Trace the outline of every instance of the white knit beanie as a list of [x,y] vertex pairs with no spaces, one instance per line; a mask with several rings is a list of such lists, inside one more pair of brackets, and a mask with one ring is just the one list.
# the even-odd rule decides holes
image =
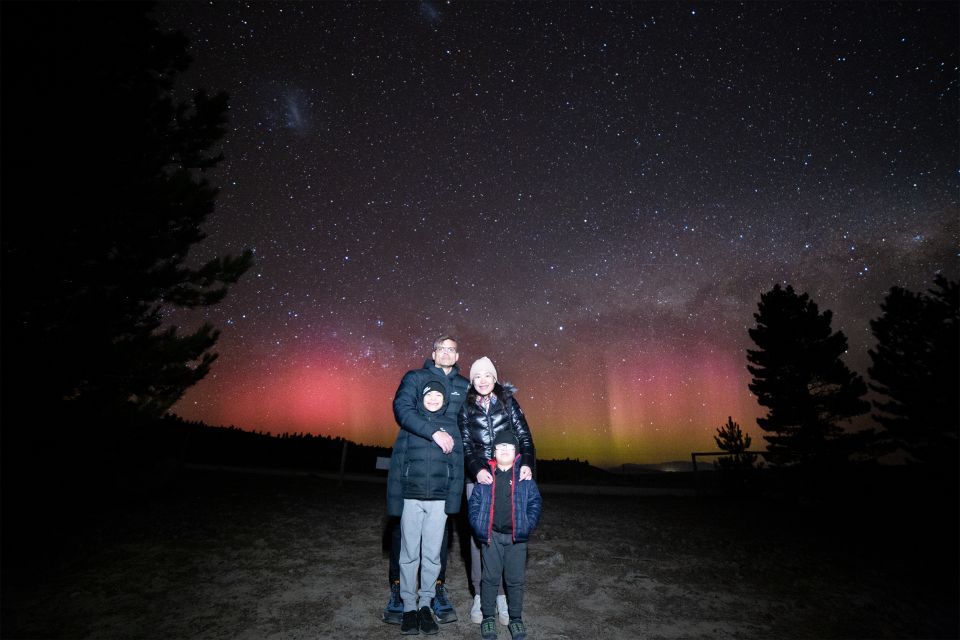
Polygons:
[[470,379],[472,380],[479,374],[488,372],[492,374],[495,382],[498,381],[497,371],[492,362],[488,357],[484,356],[475,361],[471,366],[470,371]]

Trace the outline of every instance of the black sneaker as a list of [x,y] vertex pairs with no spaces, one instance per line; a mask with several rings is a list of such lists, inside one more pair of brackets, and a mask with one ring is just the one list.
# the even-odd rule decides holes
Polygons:
[[488,617],[483,619],[480,626],[481,634],[481,640],[497,640],[497,635],[496,618],[492,617]]
[[435,616],[438,623],[443,624],[454,622],[458,619],[456,611],[448,597],[443,580],[437,580],[435,587],[435,596],[431,604]]
[[416,610],[412,611],[405,611],[402,615],[402,619],[400,631],[402,635],[418,635],[420,631],[419,616],[418,612]]
[[437,634],[439,631],[439,627],[434,619],[430,608],[425,606],[419,610],[419,628],[421,632],[427,635]]
[[400,593],[400,582],[398,580],[391,582],[390,596],[387,604],[384,608],[382,614],[382,620],[387,623],[392,624],[401,624],[403,615],[403,604]]
[[524,623],[520,620],[511,620],[509,623],[508,628],[510,632],[512,640],[527,640],[527,635]]

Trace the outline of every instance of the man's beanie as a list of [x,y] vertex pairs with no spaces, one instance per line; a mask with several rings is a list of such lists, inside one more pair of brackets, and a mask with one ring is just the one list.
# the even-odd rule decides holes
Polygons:
[[446,399],[446,390],[444,386],[441,382],[435,381],[429,381],[423,388],[421,396],[424,396],[431,391],[435,391],[440,392]]
[[471,366],[470,371],[470,379],[472,380],[479,374],[488,372],[492,374],[495,382],[498,381],[497,372],[491,360],[488,357],[484,356],[475,361]]
[[495,449],[497,444],[509,444],[513,445],[515,449],[519,450],[519,442],[516,436],[512,430],[508,428],[501,431],[495,436],[493,445]]

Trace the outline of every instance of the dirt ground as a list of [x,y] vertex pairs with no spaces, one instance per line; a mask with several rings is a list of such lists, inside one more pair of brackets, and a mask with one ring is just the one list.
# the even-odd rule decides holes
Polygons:
[[[529,546],[525,615],[531,639],[601,638],[634,639],[953,638],[958,634],[956,561],[942,556],[918,520],[916,541],[889,524],[903,518],[855,509],[839,512],[760,500],[658,496],[574,495],[543,486],[544,507],[541,525]],[[44,558],[4,558],[2,638],[85,638],[284,640],[326,638],[399,638],[399,627],[382,623],[379,616],[387,596],[387,561],[383,551],[384,485],[370,482],[338,482],[327,479],[186,471],[174,485],[64,526]],[[454,537],[447,583],[461,620],[442,626],[438,638],[479,638],[479,627],[469,622],[470,595],[459,541]],[[499,627],[499,638],[510,638],[506,628]]]

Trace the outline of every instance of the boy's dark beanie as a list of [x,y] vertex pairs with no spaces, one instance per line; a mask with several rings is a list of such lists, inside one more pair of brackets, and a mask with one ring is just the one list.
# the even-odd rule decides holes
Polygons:
[[447,395],[446,389],[442,383],[437,381],[429,381],[422,390],[422,396],[424,396],[428,393],[432,391],[437,391],[441,393],[445,400]]
[[516,436],[512,430],[508,428],[503,430],[496,434],[493,445],[495,448],[497,444],[509,444],[513,445],[515,449],[519,449],[519,442]]

